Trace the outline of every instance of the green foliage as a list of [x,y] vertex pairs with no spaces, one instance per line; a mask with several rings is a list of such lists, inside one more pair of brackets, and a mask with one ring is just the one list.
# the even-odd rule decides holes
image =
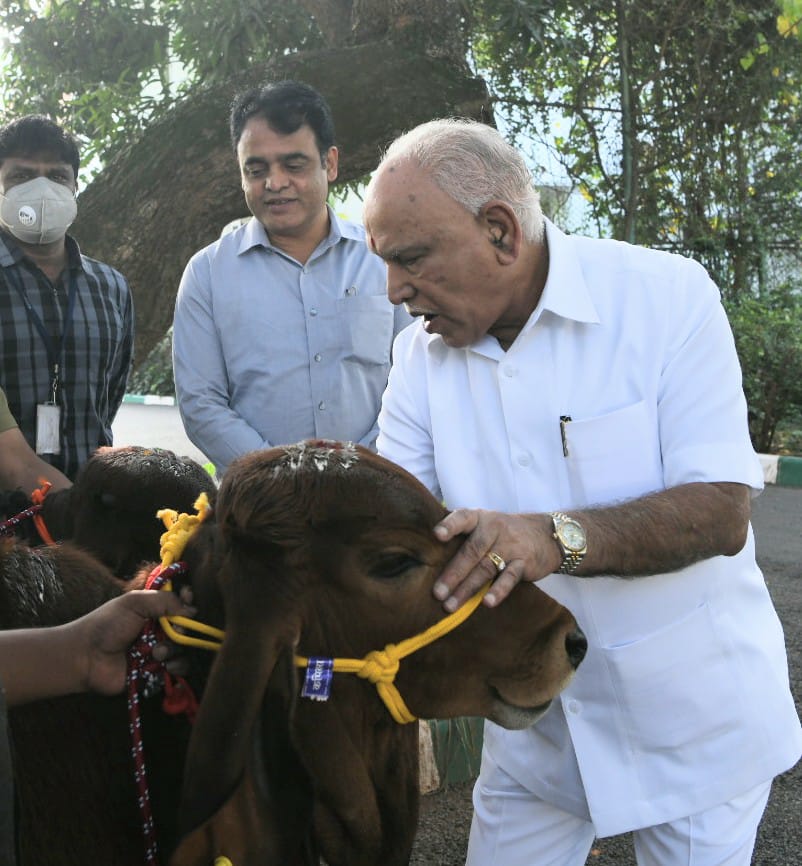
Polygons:
[[[479,0],[470,4],[473,55],[477,66],[493,85],[506,128],[518,141],[532,141],[535,152],[555,162],[585,199],[590,217],[598,232],[691,255],[707,266],[728,295],[759,288],[765,257],[774,251],[796,248],[802,232],[802,179],[796,170],[785,170],[788,158],[802,149],[802,119],[798,95],[802,64],[798,40],[785,38],[776,30],[777,9],[763,0],[582,0]],[[740,62],[748,51],[765,43],[771,47],[745,71]]]
[[130,377],[126,389],[128,393],[144,395],[175,396],[175,388],[172,364],[172,327],[142,362],[138,363]]
[[[802,0],[779,0],[778,4],[782,13],[778,15],[776,24],[778,33],[781,37],[788,38],[796,36],[802,38]],[[740,60],[743,69],[748,70],[754,63],[759,55],[769,54],[771,47],[761,32],[757,40],[757,45],[749,50]]]
[[754,447],[759,453],[770,453],[776,446],[775,438],[785,425],[784,445],[792,444],[798,435],[798,422],[802,414],[802,296],[786,284],[761,296],[743,296],[728,305],[728,312],[744,374],[744,388],[748,402],[750,433]]
[[796,411],[778,423],[773,448],[773,453],[793,456],[802,455],[802,411]]
[[[802,267],[802,177],[797,166],[802,147],[802,0],[463,0],[463,20],[474,67],[488,80],[496,95],[496,115],[506,133],[535,158],[548,157],[561,173],[545,201],[560,210],[565,187],[580,192],[586,204],[585,229],[683,253],[702,261],[720,285],[733,319],[744,368],[756,447],[768,448],[801,405],[796,385],[782,381],[800,368],[793,328],[799,331],[801,308],[788,279]],[[3,0],[0,21],[9,34],[3,92],[5,117],[40,110],[65,123],[83,139],[85,157],[95,168],[188,92],[287,53],[322,47],[323,37],[302,3],[279,0]],[[169,348],[162,346],[140,365],[130,389],[149,393],[172,394]],[[442,0],[428,4],[445,11]]]
[[222,80],[257,63],[263,63],[276,56],[302,49],[313,49],[322,45],[322,38],[312,18],[296,3],[287,3],[276,0],[163,0],[163,13],[173,35],[171,49],[186,73],[185,86],[190,87],[200,82],[211,83]]
[[233,73],[291,51],[319,46],[323,41],[312,18],[302,12],[296,4],[270,0],[76,0],[39,2],[35,0],[4,0],[0,20],[9,33],[3,89],[4,116],[43,112],[64,123],[82,139],[84,163],[94,161],[95,168],[192,88],[224,79]]
[[165,78],[169,34],[167,28],[157,17],[152,5],[120,0],[69,0],[61,3],[34,3],[27,0],[11,0],[5,3],[2,23],[9,33],[3,91],[4,114],[9,116],[30,112],[45,113],[66,124],[87,143],[85,154],[87,159],[105,154],[113,142],[117,144],[143,127],[163,97],[154,86]]
[[585,220],[596,232],[691,256],[705,265],[720,286],[732,314],[743,364],[755,446],[766,451],[775,442],[778,428],[802,407],[798,384],[786,381],[800,371],[799,340],[802,322],[798,298],[788,289],[789,277],[802,267],[802,178],[797,165],[802,146],[802,109],[799,98],[802,59],[798,36],[802,0],[782,0],[781,6],[759,0],[478,0],[469,4],[474,64],[494,87],[505,129],[519,142],[530,142],[534,157],[556,166],[585,201]]
[[483,738],[483,719],[474,717],[459,717],[447,720],[432,720],[428,722],[430,728],[439,778],[442,788],[477,778],[480,766]]

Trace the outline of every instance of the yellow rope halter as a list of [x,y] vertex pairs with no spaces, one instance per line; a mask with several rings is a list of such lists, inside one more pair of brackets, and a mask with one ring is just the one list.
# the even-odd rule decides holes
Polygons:
[[179,560],[189,539],[197,528],[208,516],[212,512],[206,492],[201,492],[194,504],[197,514],[193,515],[185,513],[180,514],[173,509],[162,509],[157,511],[156,518],[162,520],[167,530],[160,538],[161,567],[166,567]]
[[[490,586],[490,581],[460,608],[418,635],[395,644],[388,644],[383,651],[372,651],[362,659],[334,658],[332,667],[335,672],[354,673],[376,685],[377,692],[395,721],[400,724],[405,724],[416,720],[406,706],[394,682],[395,678],[400,666],[400,660],[437,640],[454,629],[467,619],[478,607]],[[306,667],[309,662],[308,658],[295,656],[296,667]]]
[[[382,650],[371,651],[363,659],[334,658],[333,672],[352,673],[376,685],[379,696],[396,722],[405,724],[416,720],[406,706],[394,682],[402,659],[439,639],[460,625],[477,609],[492,583],[490,580],[461,607],[421,633],[396,644],[389,644]],[[197,515],[180,514],[170,509],[159,510],[157,517],[163,520],[167,530],[161,537],[161,569],[178,561],[190,537],[211,511],[206,494],[202,493],[194,505]],[[160,617],[160,622],[166,633],[176,643],[218,652],[224,638],[224,631],[192,619],[180,616]],[[194,637],[176,630],[173,625],[205,635],[208,639]],[[310,658],[295,656],[295,665],[300,668],[308,667]],[[171,581],[166,581],[162,589],[172,590]]]
[[[197,514],[178,513],[171,509],[163,509],[158,511],[156,516],[163,521],[167,531],[160,537],[161,570],[166,568],[179,560],[189,540],[200,524],[206,520],[212,510],[206,493],[202,492],[194,504]],[[170,639],[177,643],[216,651],[223,639],[224,631],[195,620],[180,616],[160,617],[160,624]],[[209,636],[212,640],[193,637],[177,631],[174,625]],[[162,589],[172,592],[172,581],[166,580]]]

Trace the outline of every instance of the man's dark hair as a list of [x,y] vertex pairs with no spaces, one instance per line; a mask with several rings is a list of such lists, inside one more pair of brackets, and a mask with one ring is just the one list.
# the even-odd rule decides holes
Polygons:
[[80,162],[79,149],[76,139],[68,132],[45,115],[26,115],[0,127],[0,164],[9,157],[30,158],[44,156],[72,165],[77,180]]
[[335,142],[334,124],[330,108],[323,96],[310,86],[296,81],[286,80],[251,89],[235,97],[230,114],[230,130],[232,143],[235,153],[245,125],[253,117],[262,117],[272,129],[283,135],[289,135],[295,132],[304,124],[308,125],[314,133],[317,146],[323,162],[329,149]]

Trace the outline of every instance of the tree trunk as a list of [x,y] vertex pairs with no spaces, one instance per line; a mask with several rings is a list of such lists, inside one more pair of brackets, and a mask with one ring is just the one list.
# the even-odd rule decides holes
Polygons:
[[616,15],[618,27],[618,43],[620,70],[619,82],[622,117],[621,125],[623,220],[622,240],[634,244],[637,238],[636,224],[638,191],[637,186],[637,143],[636,120],[637,105],[630,74],[632,65],[632,56],[629,41],[629,24],[624,3],[618,0],[616,8]]
[[401,132],[435,117],[457,115],[493,123],[491,100],[484,82],[471,74],[466,64],[384,42],[287,56],[278,64],[253,69],[219,86],[197,91],[118,154],[81,195],[74,233],[85,253],[115,266],[129,279],[136,308],[136,363],[141,362],[170,326],[175,296],[182,271],[192,254],[218,237],[222,228],[231,220],[248,215],[228,131],[229,106],[235,93],[264,81],[294,78],[308,83],[322,92],[332,107],[340,152],[340,184],[364,179],[376,166],[381,150]]

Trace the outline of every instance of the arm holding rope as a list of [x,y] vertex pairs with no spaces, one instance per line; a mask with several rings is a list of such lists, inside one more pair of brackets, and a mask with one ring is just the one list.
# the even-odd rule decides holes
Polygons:
[[126,677],[126,653],[131,643],[137,638],[148,619],[169,615],[192,616],[193,610],[187,607],[172,593],[153,591],[132,591],[110,601],[83,617],[61,626],[0,632],[0,677],[9,706],[39,699],[90,690],[106,694],[114,694],[123,690]]

